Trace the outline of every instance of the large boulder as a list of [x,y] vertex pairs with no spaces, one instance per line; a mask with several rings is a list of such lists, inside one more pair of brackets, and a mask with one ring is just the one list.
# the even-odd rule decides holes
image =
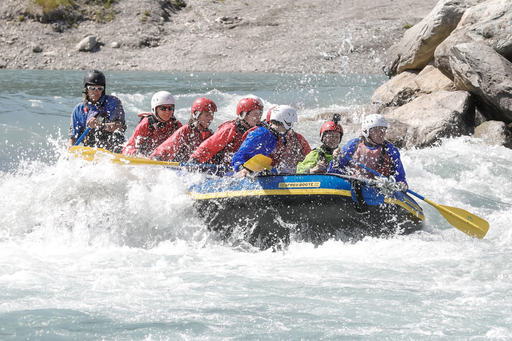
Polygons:
[[512,63],[497,53],[489,46],[477,43],[466,43],[452,47],[449,60],[454,79],[454,83],[458,89],[465,90],[473,94],[476,99],[476,103],[480,110],[483,116],[490,120],[495,120],[502,121],[506,123],[512,123]]
[[371,99],[372,103],[377,104],[381,104],[385,106],[400,106],[410,101],[411,99],[418,91],[417,85],[415,81],[416,77],[419,72],[416,69],[411,71],[406,71],[392,78],[377,89],[374,93]]
[[512,130],[511,125],[507,126],[505,123],[498,121],[487,121],[475,128],[473,137],[477,138],[481,138],[484,142],[490,145],[495,145],[504,146],[508,148],[512,148]]
[[405,70],[418,69],[422,69],[434,59],[434,53],[436,48],[443,40],[447,38],[456,27],[467,8],[477,3],[476,0],[469,0],[465,1],[455,0],[440,0],[428,16],[424,18],[421,22],[409,29],[404,35],[401,41],[389,48],[386,54],[384,72],[390,77]]
[[451,47],[462,43],[473,42],[479,42],[491,47],[498,53],[510,61],[512,61],[512,1],[508,0],[488,0],[467,10],[460,21],[458,26],[437,48],[435,52],[435,64],[444,74],[453,80],[453,73],[452,73],[449,60]]
[[378,103],[387,106],[400,106],[405,104],[424,94],[428,94],[439,91],[454,91],[455,87],[453,82],[432,65],[428,65],[420,72],[413,70],[405,71],[389,80],[378,88],[372,97],[372,103]]
[[445,91],[441,91],[419,97],[413,101],[401,107],[389,107],[384,109],[383,113],[389,122],[387,137],[390,141],[399,147],[409,148],[430,146],[436,143],[442,138],[471,134],[474,128],[474,104],[470,93],[463,91],[457,91],[453,92]]

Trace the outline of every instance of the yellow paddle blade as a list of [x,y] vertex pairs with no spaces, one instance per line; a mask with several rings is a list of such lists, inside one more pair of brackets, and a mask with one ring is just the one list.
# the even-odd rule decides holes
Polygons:
[[153,165],[176,166],[180,166],[179,162],[173,162],[159,161],[142,158],[132,157],[125,156],[121,154],[112,153],[106,149],[77,146],[73,146],[69,149],[69,153],[76,158],[80,158],[91,162],[103,160],[107,160],[112,163],[126,165]]
[[475,237],[481,239],[485,236],[488,231],[489,227],[489,223],[485,220],[462,209],[458,208],[440,205],[433,202],[427,199],[423,200],[436,208],[451,225],[470,236]]
[[260,171],[264,169],[271,170],[272,168],[271,166],[272,160],[271,158],[261,154],[257,154],[249,160],[244,163],[244,167],[254,172],[256,172]]

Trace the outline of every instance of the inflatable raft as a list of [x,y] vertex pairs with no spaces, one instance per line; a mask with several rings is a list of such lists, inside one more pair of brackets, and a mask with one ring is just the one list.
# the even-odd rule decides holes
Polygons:
[[271,175],[240,179],[235,177],[211,178],[190,187],[190,194],[196,201],[197,210],[204,218],[209,228],[219,234],[221,238],[230,241],[245,240],[261,249],[289,244],[290,239],[311,242],[317,245],[329,239],[347,240],[360,239],[366,236],[380,237],[398,234],[409,234],[422,228],[425,219],[422,208],[409,196],[401,192],[395,192],[387,196],[378,189],[359,179],[334,174],[314,175],[299,175]]

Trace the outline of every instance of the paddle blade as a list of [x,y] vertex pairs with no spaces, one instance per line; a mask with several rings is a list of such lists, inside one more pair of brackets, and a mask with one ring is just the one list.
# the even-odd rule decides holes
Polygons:
[[129,165],[152,165],[175,166],[180,166],[179,162],[174,162],[158,161],[149,159],[125,156],[121,154],[112,153],[105,149],[87,147],[73,146],[68,150],[73,156],[81,158],[87,161],[97,161],[106,159],[111,162],[116,164]]
[[254,172],[257,172],[263,170],[263,169],[270,170],[273,168],[271,166],[272,160],[271,158],[261,154],[258,154],[251,158],[251,159],[244,163],[244,167]]
[[485,236],[488,231],[489,227],[489,223],[485,220],[471,213],[459,208],[452,207],[440,205],[433,202],[427,199],[423,200],[436,208],[450,224],[471,237],[475,237],[481,239]]

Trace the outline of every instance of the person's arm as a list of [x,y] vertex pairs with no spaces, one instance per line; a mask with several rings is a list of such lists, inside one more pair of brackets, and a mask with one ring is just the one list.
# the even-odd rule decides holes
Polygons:
[[250,133],[242,144],[238,151],[233,155],[232,165],[236,173],[237,172],[243,170],[243,164],[256,155],[261,154],[267,156],[271,153],[277,143],[277,139],[275,137],[267,128],[262,127],[255,130]]
[[400,154],[397,148],[392,144],[388,142],[387,149],[388,147],[388,153],[391,158],[392,158],[394,167],[394,173],[393,175],[397,183],[401,182],[404,183],[406,187],[405,190],[407,190],[408,184],[407,184],[405,171],[402,163]]
[[68,132],[69,139],[67,145],[67,147],[68,151],[70,147],[74,145],[81,134],[81,132],[85,131],[85,126],[81,123],[83,123],[80,116],[79,116],[81,108],[79,103],[74,109],[71,116],[70,125]]
[[236,127],[233,125],[222,128],[216,132],[210,137],[201,143],[197,149],[191,154],[190,159],[193,159],[199,163],[204,163],[212,158],[220,151],[225,148],[227,144],[231,141],[236,133]]
[[317,164],[321,159],[321,157],[318,151],[317,150],[313,150],[305,157],[303,161],[298,163],[297,168],[297,173],[302,174],[308,174]]
[[134,130],[133,134],[128,141],[124,147],[122,153],[128,156],[132,156],[139,152],[141,147],[147,140],[150,135],[149,126],[149,122],[147,117],[144,117]]
[[338,154],[329,164],[327,171],[327,173],[331,173],[344,174],[346,173],[346,168],[350,166],[350,162],[344,156],[346,155],[350,157],[354,154],[357,143],[359,139],[357,138],[349,141],[346,145],[342,147],[341,151],[336,154]]
[[180,150],[185,140],[185,136],[189,133],[190,127],[188,124],[179,129],[159,146],[154,150],[149,159],[164,161],[172,161],[176,156]]

